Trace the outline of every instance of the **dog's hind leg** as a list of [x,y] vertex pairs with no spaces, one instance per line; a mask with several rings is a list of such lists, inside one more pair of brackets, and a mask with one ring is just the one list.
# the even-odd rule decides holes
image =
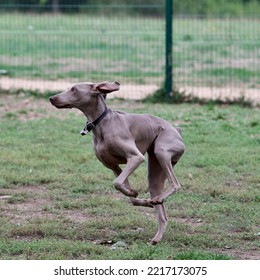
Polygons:
[[[163,193],[164,189],[164,185],[166,178],[166,177],[157,159],[153,153],[154,152],[150,152],[149,154],[148,161],[148,179],[150,195],[152,200],[155,197],[159,196]],[[159,224],[157,232],[150,242],[153,245],[157,244],[162,238],[167,226],[167,217],[163,203],[155,205],[157,212],[158,224],[159,222]]]
[[151,200],[154,205],[162,203],[168,197],[180,189],[180,185],[173,171],[173,168],[180,158],[184,152],[185,148],[181,140],[176,138],[174,145],[170,142],[173,138],[174,140],[174,135],[167,132],[162,132],[155,141],[154,146],[154,154],[158,161],[160,166],[164,173],[167,178],[169,184],[169,188],[162,193],[156,196]]

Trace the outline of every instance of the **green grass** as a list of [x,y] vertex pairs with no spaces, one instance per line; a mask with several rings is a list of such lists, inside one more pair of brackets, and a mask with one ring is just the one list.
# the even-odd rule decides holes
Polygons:
[[[109,107],[140,113],[146,112],[157,115],[182,128],[186,151],[176,168],[176,173],[182,186],[181,190],[167,200],[166,205],[169,218],[169,225],[161,243],[154,247],[146,244],[158,228],[154,209],[136,208],[129,204],[129,200],[114,189],[113,184],[114,176],[95,157],[90,136],[82,137],[78,134],[85,122],[84,117],[68,110],[57,110],[49,105],[47,99],[41,99],[32,95],[11,95],[1,94],[0,99],[1,130],[0,201],[0,259],[259,259],[259,222],[260,218],[259,205],[260,200],[259,189],[260,137],[259,139],[260,116],[259,109],[243,108],[236,106],[198,105],[186,104],[176,105],[135,103],[130,101],[108,100]],[[146,165],[142,164],[130,178],[130,182],[139,192],[141,197],[148,197],[146,174]],[[111,242],[124,241],[128,246],[121,250],[110,250]]]
[[[157,18],[126,16],[125,14],[112,17],[97,16],[80,14],[76,16],[72,15],[24,14],[5,13],[0,16],[0,33],[2,39],[0,45],[0,69],[6,69],[10,77],[34,78],[48,80],[66,79],[75,80],[111,80],[116,79],[123,82],[160,84],[164,80],[165,48],[165,23],[163,18]],[[173,45],[174,80],[175,86],[241,86],[249,88],[257,88],[260,82],[259,56],[258,51],[260,45],[258,23],[255,18],[239,19],[208,19],[176,18],[173,25]]]
[[203,75],[212,74],[212,76],[221,78],[223,78],[227,83],[231,76],[232,77],[235,79],[240,81],[241,82],[249,82],[251,78],[256,78],[260,76],[260,71],[255,71],[249,70],[242,68],[235,68],[227,67],[225,68],[221,68],[209,69],[201,71],[202,76]]

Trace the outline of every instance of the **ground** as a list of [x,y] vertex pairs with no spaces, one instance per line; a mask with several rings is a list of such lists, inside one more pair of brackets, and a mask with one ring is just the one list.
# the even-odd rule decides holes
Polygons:
[[[193,87],[188,86],[177,89],[182,93],[196,97],[208,100],[214,100],[218,99],[224,101],[229,101],[243,99],[246,101],[250,101],[254,106],[260,105],[260,97],[258,89],[245,89],[234,87],[221,88],[213,87]],[[41,92],[45,92],[50,90],[55,91],[63,91],[72,84],[63,80],[54,81],[34,80],[22,79],[16,78],[2,77],[0,81],[0,88],[6,90],[15,89],[19,89],[38,90]],[[150,83],[152,84],[139,85],[131,84],[122,84],[119,92],[116,92],[109,95],[111,97],[123,98],[127,98],[135,100],[139,100],[149,95],[154,92],[158,89],[158,85]]]
[[[170,222],[163,241],[154,250],[147,246],[147,241],[154,234],[156,227],[156,213],[151,209],[132,207],[127,198],[113,188],[113,175],[100,164],[94,155],[91,143],[91,137],[84,138],[79,136],[79,132],[85,122],[85,117],[77,110],[58,110],[50,105],[47,98],[36,98],[28,94],[15,94],[1,95],[0,115],[5,133],[1,139],[3,165],[0,169],[0,207],[1,211],[0,246],[3,258],[77,258],[81,259],[110,258],[160,259],[173,258],[206,258],[259,259],[259,155],[259,109],[240,108],[235,106],[193,105],[150,105],[126,100],[108,101],[110,108],[136,112],[148,112],[167,119],[173,124],[182,126],[187,151],[177,167],[177,175],[182,185],[182,190],[168,200],[166,204]],[[146,169],[145,164],[130,178],[142,197],[148,196],[144,180]],[[128,245],[128,250],[121,252],[110,252],[109,245],[123,239]]]

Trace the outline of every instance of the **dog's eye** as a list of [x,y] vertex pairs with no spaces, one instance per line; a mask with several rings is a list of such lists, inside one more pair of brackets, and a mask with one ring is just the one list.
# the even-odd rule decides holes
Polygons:
[[77,89],[74,87],[72,87],[71,90],[73,93],[77,93]]

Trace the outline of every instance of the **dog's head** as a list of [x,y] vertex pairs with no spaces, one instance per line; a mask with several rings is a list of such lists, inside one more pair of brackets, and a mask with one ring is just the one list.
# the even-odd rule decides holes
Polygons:
[[107,94],[114,91],[118,91],[121,85],[116,81],[112,83],[108,82],[96,83],[87,83],[89,82],[75,84],[71,87],[70,87],[65,91],[59,94],[50,97],[51,104],[60,109],[65,108],[76,108],[81,109],[87,106],[94,106],[97,100],[101,95],[105,99]]

